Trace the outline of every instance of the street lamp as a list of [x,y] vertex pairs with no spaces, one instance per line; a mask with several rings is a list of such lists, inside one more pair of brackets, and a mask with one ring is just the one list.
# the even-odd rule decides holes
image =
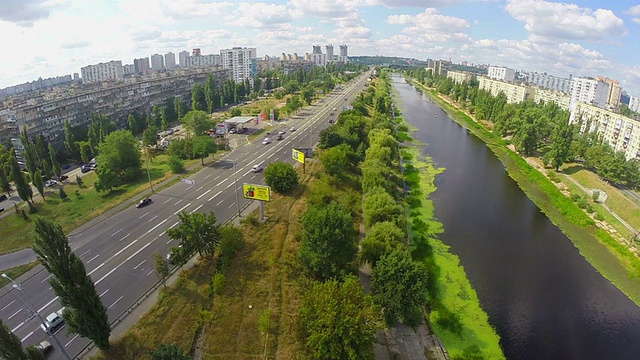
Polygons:
[[[2,272],[1,276],[12,283],[12,288],[18,291],[18,294],[23,294],[24,299],[19,295],[17,297],[20,302],[27,308],[28,313],[35,315],[38,319],[41,324],[46,328],[46,324],[44,320],[39,313],[33,306],[33,305],[24,292],[22,286],[6,274]],[[63,353],[67,360],[71,360],[65,349],[54,334],[51,332],[50,336]]]
[[234,190],[236,199],[237,215],[239,217],[241,216],[240,212],[239,199],[238,193],[237,178],[237,174],[236,163],[238,159],[229,159],[233,162],[234,180]]

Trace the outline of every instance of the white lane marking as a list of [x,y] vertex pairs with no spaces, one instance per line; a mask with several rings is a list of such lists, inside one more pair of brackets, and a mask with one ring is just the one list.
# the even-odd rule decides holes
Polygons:
[[198,199],[198,200],[203,197],[213,189],[210,189],[208,190],[196,198]]
[[195,191],[199,191],[204,188],[203,187],[203,186],[199,188]]
[[99,254],[95,255],[94,257],[87,261],[87,263],[89,263],[94,260],[98,257],[99,257]]
[[185,199],[180,199],[179,201],[174,204],[175,205],[177,205],[183,201]]
[[106,264],[104,262],[102,263],[88,274],[88,275],[92,275],[92,274]]
[[168,198],[165,202],[162,203],[165,204],[170,201],[172,200],[172,198]]
[[220,191],[214,195],[209,199],[207,200],[209,201],[213,200],[213,199],[222,193],[222,190]]
[[91,251],[90,249],[86,251],[79,256],[80,257],[82,257]]
[[139,267],[145,262],[146,262],[146,259],[144,260],[137,265],[133,268],[135,270]]
[[110,290],[109,289],[105,290],[102,294],[99,295],[100,298],[104,295]]
[[21,308],[12,315],[8,317],[8,321],[9,320],[11,319],[22,311],[22,308]]
[[42,313],[41,312],[55,301],[58,299],[58,296],[55,297],[50,301],[42,307],[39,310],[38,308],[38,313]]
[[[46,278],[41,281],[41,283],[44,283],[46,281],[50,278],[51,278],[52,274],[50,274],[50,275],[46,277]],[[4,310],[4,309],[5,308],[1,309]]]
[[71,342],[75,340],[78,336],[79,335],[75,335],[70,341],[65,344],[65,348],[68,347]]
[[147,221],[150,222],[154,220],[154,219],[158,218],[158,215],[155,216],[149,220]]
[[10,330],[14,333],[23,325],[24,325],[25,322],[24,321],[22,322],[17,326],[14,329]]
[[118,230],[111,235],[112,236],[114,236],[123,230],[122,228]]
[[4,306],[4,307],[0,309],[0,311],[3,311],[8,307],[14,303],[15,303],[16,300],[11,301],[9,304],[8,304]]
[[229,208],[233,207],[234,203],[233,203],[227,208]]
[[174,211],[174,215],[176,215],[182,211],[183,210],[191,204],[189,203],[183,207],[182,208],[175,212]]
[[169,229],[173,228],[174,227],[179,224],[179,221],[175,223],[168,228]]
[[121,241],[130,236],[131,235],[129,232],[128,234],[124,236],[124,237],[119,240],[120,241]]
[[23,342],[25,342],[25,340],[29,338],[32,334],[33,336],[33,331],[32,331],[20,340]]
[[145,249],[150,245],[157,239],[160,237],[158,236],[152,240],[137,251],[131,255],[121,263],[110,271],[97,281],[95,283],[96,285],[106,278],[108,276],[111,274],[128,261]]
[[190,212],[190,214],[192,214],[198,210],[204,205],[202,204],[195,209]]
[[148,212],[139,217],[139,219],[141,219],[150,213]]
[[255,179],[255,178],[257,175],[258,174],[254,174],[250,179],[252,180]]
[[108,309],[110,309],[118,302],[124,297],[122,296],[120,296],[117,300],[108,307]]
[[210,174],[206,176],[205,175],[204,179],[210,178],[209,177],[213,174]]
[[216,207],[220,205],[220,203],[221,205],[224,200],[222,200],[216,204]]
[[271,155],[267,156],[267,159],[271,159],[271,156],[272,158],[275,154],[276,156],[276,152],[272,153]]
[[213,181],[214,181],[221,177],[221,175],[218,176],[213,179]]
[[149,271],[149,273],[145,276],[148,276],[152,274],[155,270],[153,270]]

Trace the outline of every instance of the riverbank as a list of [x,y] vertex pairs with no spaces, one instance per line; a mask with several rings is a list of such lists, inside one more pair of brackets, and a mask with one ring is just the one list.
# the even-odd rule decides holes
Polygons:
[[509,149],[505,141],[488,130],[485,125],[475,121],[470,114],[466,113],[450,104],[432,90],[412,81],[413,85],[419,87],[423,91],[457,123],[482,140],[503,164],[509,175],[525,193],[565,235],[569,238],[580,253],[594,268],[617,287],[636,304],[640,304],[640,262],[627,247],[619,242],[604,230],[597,227],[595,221],[559,190],[553,182],[519,155]]

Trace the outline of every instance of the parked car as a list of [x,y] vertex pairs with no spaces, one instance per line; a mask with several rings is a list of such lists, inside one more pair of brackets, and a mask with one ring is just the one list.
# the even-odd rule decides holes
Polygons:
[[66,175],[61,175],[59,178],[60,181],[63,181],[68,179],[70,177]]
[[57,185],[57,181],[56,181],[52,179],[51,180],[47,180],[44,184],[45,187],[47,188]]
[[263,168],[261,164],[257,164],[253,166],[251,171],[255,173],[262,171]]
[[296,131],[296,128],[295,127],[291,127],[290,130],[290,132],[292,132]]
[[66,170],[72,167],[70,166],[72,165],[66,164],[62,166],[62,170]]
[[282,134],[278,134],[276,138],[276,140],[282,140],[283,139],[283,135]]
[[182,252],[182,245],[177,246],[179,247],[172,247],[166,257],[167,261],[170,265],[175,265],[174,259],[178,252]]
[[82,173],[86,173],[92,170],[91,166],[84,164],[86,165],[82,165],[81,170]]
[[1,196],[0,194],[0,202],[7,200],[8,198],[6,194],[2,194]]
[[269,144],[271,142],[270,138],[265,138],[262,143],[264,145]]
[[45,323],[40,325],[43,331],[48,334],[52,334],[56,329],[60,327],[64,324],[64,320],[62,316],[64,308],[63,308],[58,311],[50,314],[45,318]]
[[136,208],[141,208],[146,206],[152,203],[152,199],[150,198],[146,198],[142,200],[136,205]]
[[34,348],[43,354],[47,354],[53,350],[53,345],[47,341],[43,341],[36,345],[35,344]]

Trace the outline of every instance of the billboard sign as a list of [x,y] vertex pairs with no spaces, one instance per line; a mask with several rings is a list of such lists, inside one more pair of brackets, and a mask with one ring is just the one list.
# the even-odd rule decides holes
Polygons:
[[294,148],[292,148],[292,158],[297,161],[303,164],[305,163],[305,153],[301,151]]
[[243,194],[244,198],[255,200],[270,201],[270,186],[243,183]]

